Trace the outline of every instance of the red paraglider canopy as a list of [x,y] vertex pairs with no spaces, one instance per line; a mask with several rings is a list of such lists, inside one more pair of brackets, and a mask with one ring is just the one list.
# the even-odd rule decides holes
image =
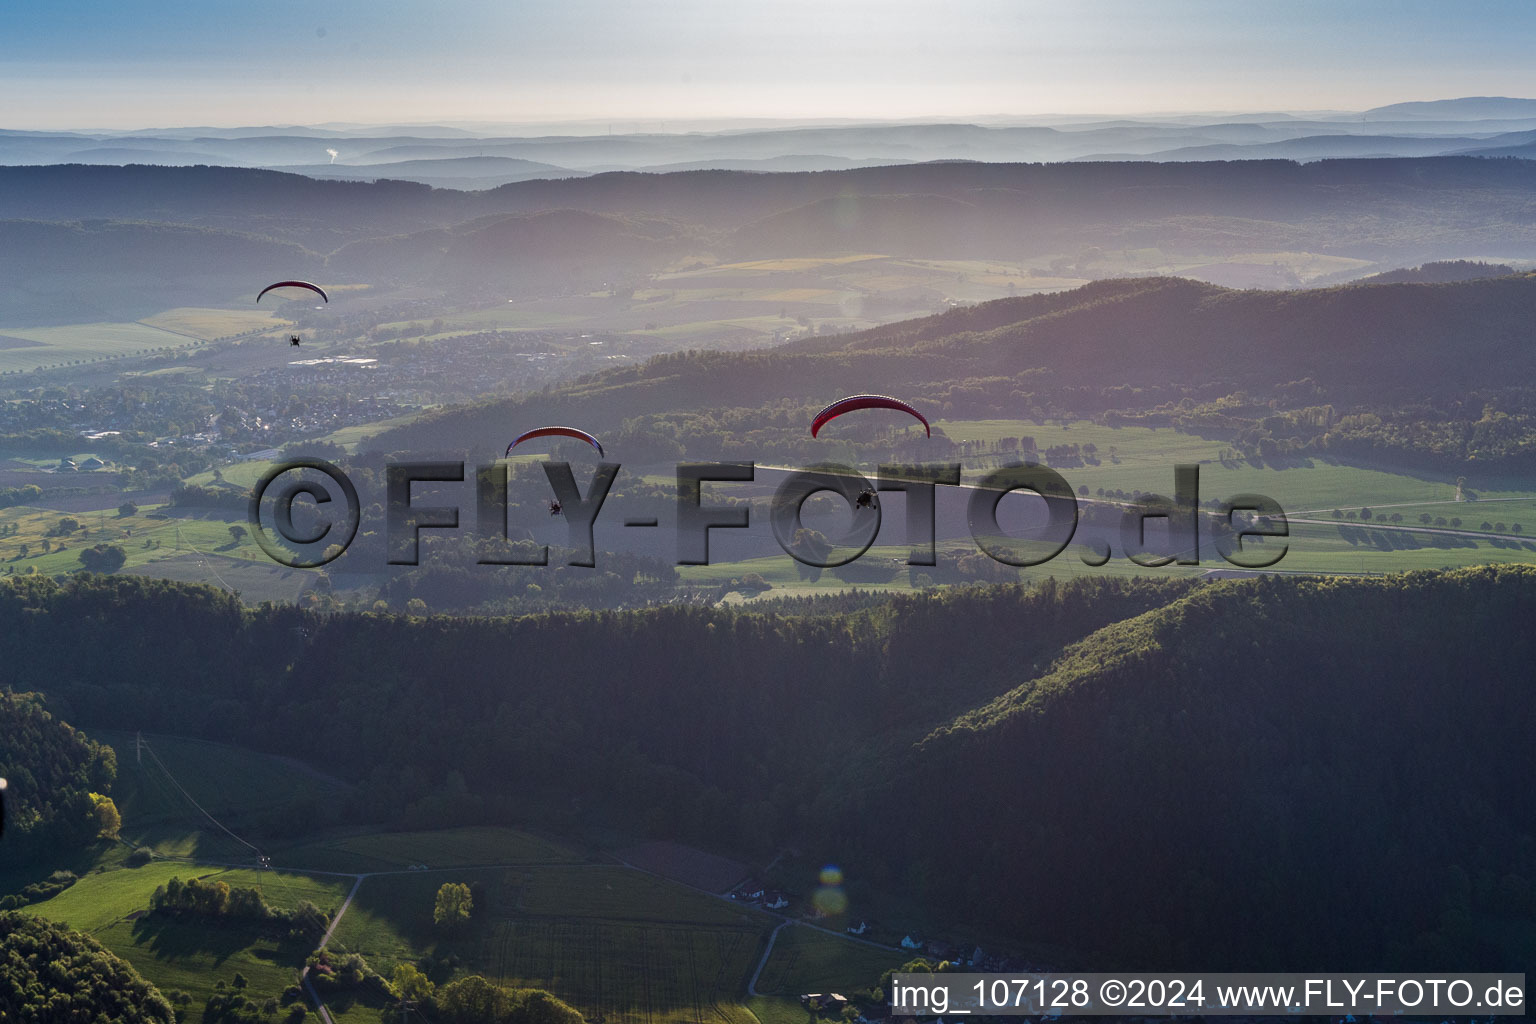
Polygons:
[[264,288],[257,296],[257,303],[267,292],[284,287],[296,287],[308,289],[317,293],[328,303],[328,297],[322,288],[312,283],[294,280],[276,282]]
[[592,435],[576,428],[564,426],[547,426],[530,430],[517,437],[507,448],[506,454],[510,455],[515,447],[523,441],[539,437],[552,436],[565,436],[585,441],[595,448],[600,457],[605,454],[599,441]]
[[926,435],[931,437],[931,428],[926,418],[908,403],[892,397],[879,395],[856,395],[843,398],[829,405],[816,415],[811,426],[811,434],[814,439],[825,424],[844,413],[863,409],[882,408],[905,412],[923,423]]

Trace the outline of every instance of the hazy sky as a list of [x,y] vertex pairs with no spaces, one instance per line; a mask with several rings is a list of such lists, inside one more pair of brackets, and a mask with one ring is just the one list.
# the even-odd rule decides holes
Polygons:
[[0,46],[0,128],[70,128],[451,120],[658,119],[704,117],[891,117],[1194,110],[1358,109],[1397,101],[1471,95],[1536,96],[1536,3],[1531,0],[1262,0],[656,0],[644,4],[625,0],[272,0],[238,3],[227,0],[20,0],[8,6]]

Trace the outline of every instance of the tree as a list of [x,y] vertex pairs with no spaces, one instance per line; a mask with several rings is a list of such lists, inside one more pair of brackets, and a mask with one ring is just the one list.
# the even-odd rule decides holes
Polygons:
[[232,543],[238,545],[246,535],[247,531],[243,526],[237,524],[229,526],[228,531],[232,539]]
[[100,544],[79,551],[78,560],[86,570],[104,574],[111,573],[122,567],[126,560],[126,555],[123,548],[117,545]]
[[434,923],[445,930],[452,931],[458,929],[468,922],[472,909],[472,896],[470,888],[466,884],[449,882],[442,885],[437,892],[433,915]]
[[413,964],[402,963],[397,965],[392,976],[391,987],[398,999],[418,1001],[431,998],[435,991],[435,984]]
[[427,614],[428,609],[425,601],[417,597],[413,597],[407,601],[406,608],[409,615],[416,616],[422,616]]
[[99,838],[108,839],[114,839],[118,838],[121,826],[121,816],[114,803],[110,797],[95,792],[88,794],[94,805],[96,814],[100,827]]
[[118,513],[119,517],[129,517],[137,514],[139,510],[137,504],[131,501],[126,501],[118,507]]
[[40,918],[22,914],[4,913],[0,915],[0,1018],[6,1021],[67,1021],[83,1024],[173,1024],[178,1019],[170,1002],[126,962],[108,952],[94,938]]

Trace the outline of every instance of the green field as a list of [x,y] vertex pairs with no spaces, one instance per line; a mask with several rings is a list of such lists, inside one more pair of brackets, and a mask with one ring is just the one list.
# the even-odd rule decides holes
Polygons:
[[217,471],[220,476],[214,477],[215,470],[210,470],[186,478],[186,482],[204,487],[219,487],[221,480],[224,485],[231,485],[247,492],[254,488],[260,477],[274,465],[274,461],[263,459],[249,459],[218,467]]
[[1346,522],[1338,525],[1292,524],[1289,552],[1275,568],[1289,571],[1390,573],[1420,569],[1441,569],[1493,563],[1536,563],[1536,541],[1520,542],[1448,538],[1405,531],[1374,529],[1368,524]]
[[[425,410],[375,422],[344,427],[320,437],[317,441],[336,444],[350,451],[355,450],[357,443],[364,438],[398,426],[402,426],[414,421],[424,414]],[[231,479],[226,471],[226,479]]]
[[[1257,466],[1242,460],[1220,461],[1222,453],[1231,449],[1226,442],[1209,440],[1169,428],[1109,427],[1087,422],[1039,425],[1024,419],[936,421],[952,441],[976,441],[991,444],[1003,437],[1032,437],[1040,450],[1064,444],[1096,445],[1099,464],[1059,468],[1059,472],[1076,488],[1086,484],[1092,491],[1100,487],[1168,493],[1172,488],[1175,463],[1200,463],[1202,497],[1224,497],[1245,491],[1268,494],[1289,511],[1320,510],[1389,504],[1446,501],[1455,498],[1455,474],[1409,474],[1391,469],[1341,463],[1314,456],[1279,466]],[[1474,474],[1467,477],[1467,485],[1485,498],[1531,496],[1533,489],[1499,477],[1482,478]],[[987,464],[1011,460],[1011,455],[1005,459],[994,456],[961,456],[968,482],[978,479]]]
[[[1536,532],[1536,499],[1514,498],[1487,498],[1477,501],[1440,500],[1435,502],[1375,505],[1370,507],[1373,513],[1371,522],[1387,521],[1389,525],[1417,526],[1422,525],[1471,531],[1530,535]],[[1338,509],[1346,515],[1343,521],[1359,523],[1359,507],[1345,506]],[[1332,509],[1315,511],[1311,518],[1332,518]],[[1430,523],[1422,523],[1421,515],[1430,515]],[[1485,531],[1482,525],[1486,521],[1491,528]],[[1392,516],[1402,516],[1401,521],[1393,520]],[[1349,513],[1355,513],[1355,519],[1349,519]],[[1503,524],[1504,530],[1498,530],[1499,524]]]
[[287,848],[277,858],[278,863],[303,865],[308,868],[354,872],[399,871],[420,863],[434,869],[502,865],[578,863],[584,858],[576,850],[524,832],[506,828],[479,826],[428,832],[383,833],[330,839]]
[[51,327],[0,327],[0,372],[25,372],[124,357],[170,351],[202,343],[200,339],[137,322],[133,323],[98,323]]
[[29,908],[29,912],[85,930],[134,967],[168,996],[179,989],[191,994],[191,1020],[201,1019],[201,1008],[220,983],[231,984],[237,971],[248,979],[247,995],[258,1003],[277,998],[296,978],[308,950],[304,944],[283,942],[248,925],[211,925],[141,916],[154,889],[172,877],[224,880],[232,886],[258,886],[269,904],[289,910],[305,899],[328,911],[338,907],[350,883],[343,879],[322,879],[297,874],[232,870],[186,862],[155,862],[140,868],[122,868],[87,875],[59,896]]
[[[1058,471],[1076,491],[1087,486],[1089,500],[1115,500],[1114,491],[1171,494],[1175,464],[1198,463],[1202,501],[1255,492],[1273,497],[1289,515],[1330,520],[1333,508],[1347,512],[1370,506],[1377,517],[1402,514],[1401,526],[1417,526],[1419,515],[1462,520],[1462,530],[1479,531],[1483,521],[1506,524],[1506,539],[1437,539],[1377,531],[1372,539],[1352,544],[1332,526],[1293,525],[1289,554],[1275,567],[1283,571],[1373,573],[1503,562],[1536,562],[1536,543],[1513,538],[1513,524],[1520,523],[1526,536],[1536,533],[1536,498],[1526,482],[1497,477],[1468,477],[1466,485],[1480,500],[1456,502],[1456,478],[1450,475],[1412,474],[1315,458],[1301,459],[1279,466],[1253,463],[1233,456],[1228,445],[1166,428],[1110,427],[1084,422],[1037,425],[1024,420],[938,421],[950,440],[991,446],[1004,437],[1031,437],[1040,450],[1063,444],[1095,445],[1097,464],[1058,466]],[[888,581],[853,583],[826,569],[817,580],[802,579],[796,563],[785,554],[740,561],[679,567],[679,575],[688,583],[721,585],[751,572],[761,575],[773,588],[756,594],[732,592],[724,600],[735,603],[836,592],[849,589],[904,590],[911,586],[905,565]],[[1142,569],[1118,555],[1101,567],[1084,566],[1075,545],[1046,564],[1016,571],[1020,579],[1087,575],[1182,574],[1202,569],[1176,566]],[[900,535],[900,523],[882,525],[881,544],[870,549],[855,565],[884,566],[906,557],[906,548],[883,543]],[[975,483],[990,469],[1022,456],[984,452],[959,455],[967,482]],[[974,551],[966,538],[940,538],[939,549],[965,555]],[[1213,551],[1202,568],[1226,568]],[[841,461],[858,464],[857,457],[844,452]],[[837,455],[836,441],[829,445],[829,458]]]
[[[82,571],[79,550],[106,542],[123,548],[128,568],[181,554],[196,553],[252,560],[267,566],[272,563],[250,536],[243,515],[224,516],[203,511],[160,511],[163,506],[143,506],[137,514],[121,518],[115,510],[71,513],[22,506],[0,509],[0,524],[16,524],[16,534],[0,538],[0,575],[23,574],[35,567],[37,572],[49,575]],[[85,528],[62,536],[47,536],[66,518],[72,518]],[[247,531],[239,542],[234,542],[229,529],[234,524]],[[217,586],[216,568],[208,571],[203,581]]]
[[147,326],[201,340],[212,340],[253,331],[281,327],[290,323],[269,310],[237,310],[189,307],[182,307],[169,310],[137,321]]
[[92,730],[92,737],[113,747],[119,769],[113,796],[123,820],[122,836],[130,842],[151,847],[161,856],[198,856],[228,861],[254,861],[254,850],[228,835],[198,810],[198,805],[244,839],[259,829],[268,817],[302,799],[324,802],[338,798],[345,792],[341,784],[292,761],[227,745],[186,738],[146,734],[147,750],[139,754],[133,733]]
[[807,992],[837,992],[847,995],[876,986],[885,970],[902,965],[916,955],[905,951],[882,949],[807,926],[793,925],[780,932],[770,957],[757,983],[758,991],[773,995],[792,996]]

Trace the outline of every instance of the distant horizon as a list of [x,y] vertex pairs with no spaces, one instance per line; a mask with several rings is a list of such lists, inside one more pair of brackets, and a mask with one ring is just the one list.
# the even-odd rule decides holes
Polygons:
[[1453,9],[1430,0],[1303,1],[1262,7],[1207,0],[1169,0],[1152,6],[1129,0],[955,0],[943,5],[907,0],[773,0],[753,6],[682,0],[655,7],[605,0],[510,4],[457,0],[420,4],[389,0],[270,0],[260,5],[208,4],[190,0],[73,0],[61,5],[23,5],[9,12],[0,93],[15,99],[9,122],[18,130],[126,130],[139,125],[420,124],[450,121],[504,124],[769,118],[795,121],[837,115],[859,121],[945,119],[960,111],[1038,111],[1013,117],[1101,117],[1103,111],[1185,112],[1366,110],[1410,96],[1536,95],[1536,73],[1527,44],[1536,34],[1536,6],[1519,0],[1469,0]]
[[947,113],[880,116],[822,115],[800,117],[763,115],[676,117],[603,116],[531,118],[502,120],[460,117],[360,120],[140,123],[111,126],[103,125],[18,126],[10,121],[0,123],[0,131],[69,134],[147,133],[204,130],[226,132],[299,130],[349,132],[385,129],[441,128],[471,132],[551,128],[594,129],[580,134],[680,134],[688,132],[723,132],[743,128],[833,127],[837,126],[966,124],[989,127],[1033,125],[1048,126],[1049,122],[1080,124],[1119,120],[1169,120],[1278,117],[1299,120],[1343,120],[1392,106],[1470,101],[1514,101],[1536,105],[1536,96],[1482,95],[1403,99],[1361,108],[1280,109],[1276,108],[1105,110],[1094,112],[1045,111],[1037,113]]

